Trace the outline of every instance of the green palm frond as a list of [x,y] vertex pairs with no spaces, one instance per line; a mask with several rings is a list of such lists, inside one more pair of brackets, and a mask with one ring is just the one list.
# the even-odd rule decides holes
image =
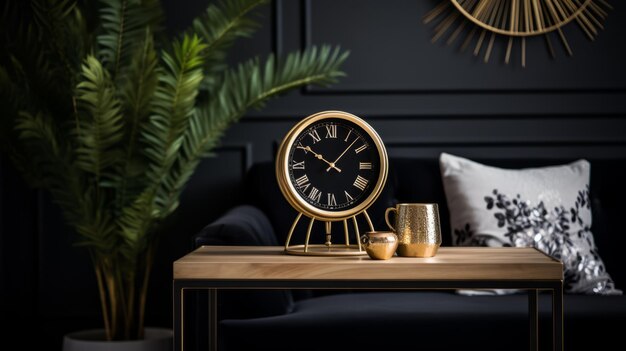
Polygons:
[[27,112],[21,112],[16,118],[15,128],[21,141],[31,157],[30,161],[37,170],[45,187],[50,191],[54,199],[62,208],[70,223],[80,223],[84,217],[85,190],[84,181],[80,174],[72,164],[72,153],[68,148],[64,147],[60,137],[61,133],[57,130],[53,121],[50,117],[42,113],[38,113],[34,115]]
[[259,26],[258,22],[249,16],[251,12],[261,5],[265,4],[269,0],[235,0],[209,5],[204,14],[194,20],[190,31],[200,36],[207,45],[207,53],[205,59],[205,88],[214,85],[217,80],[215,75],[222,71],[226,68],[225,61],[228,48],[233,44],[236,39],[251,36]]
[[76,244],[79,246],[85,246],[99,253],[105,253],[110,256],[115,254],[119,247],[118,243],[119,242],[116,223],[109,212],[105,210],[107,200],[98,193],[98,189],[94,187],[88,187],[84,195],[87,199],[83,204],[84,217],[75,223],[75,228],[81,239]]
[[158,57],[154,47],[151,30],[146,29],[145,38],[142,45],[137,47],[132,58],[126,74],[121,81],[120,97],[126,126],[124,148],[124,154],[117,179],[119,192],[116,200],[118,209],[124,206],[128,205],[129,197],[139,193],[144,182],[143,178],[138,176],[145,172],[145,163],[139,150],[140,146],[139,137],[141,126],[150,115],[152,100],[159,81],[158,70]]
[[[95,36],[92,29],[88,28],[88,24],[83,12],[77,7],[76,7],[70,16],[72,17],[65,20],[67,26],[65,34],[66,38],[63,40],[71,43],[67,49],[69,51],[68,55],[79,58],[84,58],[89,53],[94,52],[94,46],[95,48],[94,40]],[[77,60],[78,61],[73,61],[76,69],[80,67],[81,61]]]
[[113,176],[113,167],[123,154],[119,143],[123,138],[123,132],[124,124],[120,109],[120,104],[116,96],[115,87],[108,73],[94,56],[88,56],[82,68],[82,80],[78,83],[76,91],[79,108],[84,115],[80,120],[75,132],[78,143],[76,162],[78,168],[95,176],[96,184],[106,185],[100,181],[110,180]]
[[115,247],[116,238],[115,233],[115,223],[108,212],[104,210],[105,206],[105,199],[94,195],[97,190],[96,186],[87,186],[84,178],[78,170],[72,163],[72,155],[71,150],[64,148],[59,139],[59,132],[55,130],[52,120],[41,113],[33,115],[23,111],[17,119],[16,130],[18,130],[20,139],[24,141],[34,157],[33,162],[40,171],[46,187],[50,192],[55,202],[59,205],[68,221],[72,224],[82,239],[77,244],[110,251]]
[[58,25],[68,18],[76,8],[76,0],[34,0],[29,2],[34,14],[34,23],[41,29],[40,38],[42,38],[46,33],[50,34],[51,32],[63,27]]
[[62,0],[35,0],[28,2],[7,0],[0,14],[0,30],[3,49],[0,53],[0,63],[6,67],[24,95],[29,97],[28,110],[48,110],[52,118],[64,119],[71,115],[71,95],[74,85],[74,80],[79,69],[85,47],[85,39],[84,22],[80,11],[74,1]]
[[158,0],[100,0],[104,5],[100,11],[100,15],[103,31],[97,38],[99,55],[103,64],[111,73],[115,80],[120,70],[131,62],[135,45],[144,41],[146,29],[155,32],[157,25],[162,20],[162,11]]
[[68,150],[63,147],[59,138],[59,134],[51,118],[40,112],[33,114],[22,111],[16,118],[15,128],[18,133],[18,138],[22,141],[24,149],[31,155],[30,163],[36,170],[44,187],[48,189],[55,200],[61,207],[68,220],[72,223],[81,222],[83,213],[83,201],[84,189],[83,184],[71,163],[71,156]]
[[53,176],[51,180],[55,180],[55,175],[59,175],[61,171],[55,167],[53,167],[56,162],[65,163],[66,156],[62,154],[60,145],[54,125],[48,116],[44,116],[41,112],[34,115],[28,112],[21,111],[16,119],[15,129],[19,132],[18,137],[24,141],[27,146],[34,150],[39,151],[34,155],[33,160],[37,167]]
[[267,99],[280,93],[302,86],[311,84],[326,85],[333,83],[344,74],[339,68],[348,56],[349,52],[343,52],[338,48],[332,48],[328,46],[316,47],[314,46],[306,50],[289,54],[284,60],[278,60],[271,54],[264,65],[259,64],[258,59],[252,59],[227,72],[220,89],[216,94],[220,99],[215,99],[200,108],[201,114],[207,114],[211,116],[232,116],[236,119],[248,109],[261,107]]
[[1,57],[6,60],[6,67],[0,62],[0,104],[3,109],[2,114],[4,115],[0,119],[0,150],[4,151],[8,157],[12,160],[18,171],[22,174],[29,185],[39,188],[44,186],[43,181],[44,177],[41,169],[37,164],[32,156],[29,155],[29,151],[19,137],[18,133],[15,133],[15,126],[19,117],[20,111],[28,109],[31,110],[39,110],[40,104],[34,99],[24,99],[23,96],[28,96],[30,92],[26,83],[26,75],[19,60],[11,55]]
[[168,170],[175,161],[183,139],[183,135],[195,105],[195,100],[198,93],[198,87],[203,77],[202,67],[203,61],[202,52],[205,46],[197,36],[189,36],[185,35],[182,41],[175,41],[172,54],[163,51],[163,71],[160,76],[159,85],[156,90],[152,106],[152,115],[142,131],[142,138],[147,147],[143,150],[150,161],[150,166],[147,172],[148,179],[153,183],[157,184],[162,181]]
[[203,156],[216,146],[224,131],[241,117],[248,109],[261,106],[270,98],[292,89],[311,84],[325,85],[335,82],[337,78],[345,74],[338,69],[348,56],[349,52],[341,52],[339,48],[324,46],[320,49],[313,47],[300,53],[292,53],[283,61],[279,62],[271,55],[263,66],[255,58],[228,72],[217,95],[220,99],[214,99],[196,109],[184,136],[184,144],[175,166],[161,183],[161,193],[168,195],[164,208],[171,212],[176,208],[179,195]]
[[[20,91],[27,96],[31,95],[34,97],[29,102],[30,108],[38,109],[44,105],[42,95],[50,91],[56,76],[59,70],[50,61],[50,56],[47,55],[48,50],[39,43],[36,34],[31,25],[20,26],[17,22],[18,28],[14,30],[14,36],[5,36],[2,45],[8,49],[0,52],[0,65],[4,67],[5,74],[5,78],[12,82],[13,88]],[[0,22],[0,29],[3,33],[7,33],[8,29],[1,25],[8,14],[4,13]],[[13,99],[8,102],[14,105],[24,105],[22,99]],[[20,48],[12,49],[15,45]],[[18,44],[22,42],[23,46]]]
[[[80,58],[82,54],[83,33],[76,31],[82,27],[82,16],[77,6],[76,0],[32,0],[30,4],[39,41],[47,44],[53,54],[57,56],[65,69],[64,76],[71,76],[80,64]],[[76,52],[81,53],[79,57]]]
[[127,73],[121,81],[122,88],[121,92],[123,99],[123,109],[125,113],[126,123],[131,126],[131,131],[129,134],[130,143],[133,144],[136,137],[136,131],[138,124],[147,118],[150,112],[151,102],[153,95],[156,90],[158,82],[157,68],[158,64],[158,57],[154,48],[154,44],[152,34],[149,29],[146,29],[143,39],[134,51],[129,68]]
[[135,254],[145,249],[148,244],[147,236],[151,235],[153,226],[160,217],[151,209],[154,207],[153,200],[154,197],[153,192],[147,190],[134,198],[132,203],[121,209],[117,220],[120,231],[118,234],[124,244],[121,253],[125,255]]

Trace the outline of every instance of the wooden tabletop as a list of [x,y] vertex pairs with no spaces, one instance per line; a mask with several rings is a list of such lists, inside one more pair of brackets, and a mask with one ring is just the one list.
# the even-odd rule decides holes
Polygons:
[[395,256],[388,260],[373,260],[366,256],[297,256],[285,254],[283,246],[203,246],[174,262],[174,279],[241,280],[374,280],[475,280],[483,279],[496,280],[562,280],[563,271],[561,262],[552,258],[533,248],[441,247],[434,258],[411,258]]

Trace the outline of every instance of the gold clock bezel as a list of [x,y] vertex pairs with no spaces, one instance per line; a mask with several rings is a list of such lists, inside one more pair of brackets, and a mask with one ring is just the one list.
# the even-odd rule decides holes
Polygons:
[[[388,158],[386,150],[381,138],[378,134],[369,124],[359,117],[349,113],[341,111],[323,111],[311,115],[303,119],[294,126],[285,136],[278,150],[276,164],[276,171],[277,179],[280,190],[291,206],[308,217],[323,221],[340,221],[357,215],[361,213],[371,206],[381,193],[386,182],[388,171]],[[328,118],[341,119],[354,123],[370,136],[378,153],[380,160],[380,164],[378,178],[373,190],[368,197],[363,200],[356,206],[350,209],[338,211],[332,211],[320,209],[313,206],[299,196],[294,186],[289,180],[289,162],[288,155],[298,135],[313,124]]]

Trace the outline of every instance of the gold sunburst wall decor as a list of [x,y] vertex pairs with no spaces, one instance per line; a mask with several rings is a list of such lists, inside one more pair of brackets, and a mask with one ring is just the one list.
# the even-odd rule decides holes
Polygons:
[[556,55],[552,40],[556,38],[561,42],[567,54],[572,56],[572,50],[563,31],[563,27],[575,21],[588,38],[593,41],[603,27],[602,22],[607,18],[611,5],[604,0],[445,0],[425,15],[423,19],[426,24],[435,24],[432,43],[445,38],[448,45],[462,39],[461,51],[465,51],[474,44],[473,56],[485,55],[483,59],[486,64],[492,55],[496,36],[507,36],[504,63],[509,64],[512,55],[518,50],[522,66],[526,67],[526,40],[532,37],[544,36],[548,52],[553,59]]

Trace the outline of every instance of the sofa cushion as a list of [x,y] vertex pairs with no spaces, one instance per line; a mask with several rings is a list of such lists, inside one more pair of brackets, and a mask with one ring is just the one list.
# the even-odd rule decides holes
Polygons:
[[450,218],[454,244],[459,245],[534,247],[563,262],[566,291],[574,293],[601,294],[622,293],[615,288],[595,245],[591,228],[592,214],[589,194],[590,174],[590,163],[584,159],[562,165],[519,169],[507,169],[489,166],[460,157],[444,153],[440,157],[441,172],[450,212]]
[[[331,350],[415,348],[433,350],[471,349],[490,350],[528,350],[528,303],[526,294],[494,296],[467,297],[448,292],[415,291],[411,292],[371,292],[331,295],[297,302],[292,313],[281,316],[243,320],[225,320],[220,324],[222,341],[226,350],[253,349],[292,350]],[[625,345],[620,333],[613,333],[614,326],[626,324],[626,296],[565,295],[564,308],[565,349],[570,350],[588,350],[581,345],[589,345],[588,340],[593,339],[593,349],[615,349]],[[543,293],[539,297],[539,325],[540,349],[551,349],[551,296]]]
[[[242,205],[232,209],[217,220],[204,228],[201,232],[194,236],[194,246],[198,247],[202,245],[217,245],[230,246],[234,245],[269,246],[278,245],[271,224],[265,215],[257,208],[247,205]],[[241,318],[271,316],[284,314],[290,312],[293,307],[294,300],[291,290],[225,290],[221,292],[218,301],[219,319],[232,318]]]
[[194,246],[198,247],[202,245],[232,245],[273,246],[278,244],[271,224],[265,215],[258,209],[252,206],[243,205],[234,208],[206,227],[194,237]]

